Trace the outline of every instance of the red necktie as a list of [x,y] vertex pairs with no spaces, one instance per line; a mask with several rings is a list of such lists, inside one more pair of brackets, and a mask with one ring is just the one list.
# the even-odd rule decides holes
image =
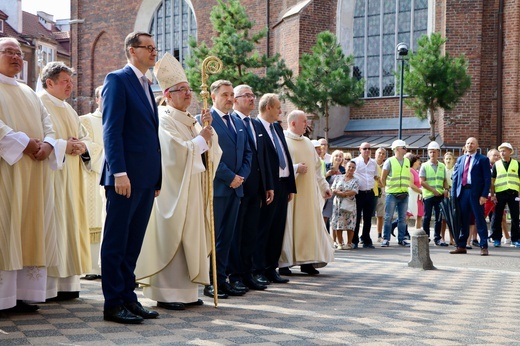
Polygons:
[[462,180],[462,186],[465,186],[467,183],[467,178],[468,176],[471,159],[471,156],[468,156],[468,158],[466,161],[463,173]]

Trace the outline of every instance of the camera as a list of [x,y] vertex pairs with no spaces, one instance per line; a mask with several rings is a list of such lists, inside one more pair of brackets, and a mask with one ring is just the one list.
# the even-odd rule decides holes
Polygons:
[[398,44],[396,48],[397,54],[400,56],[404,56],[408,55],[408,45],[403,42],[402,42]]

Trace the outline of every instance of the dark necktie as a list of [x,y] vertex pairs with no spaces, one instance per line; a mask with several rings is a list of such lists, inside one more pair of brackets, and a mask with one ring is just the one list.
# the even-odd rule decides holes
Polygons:
[[225,114],[223,117],[225,120],[228,128],[231,134],[233,139],[236,141],[236,133],[231,123],[230,115],[229,114]]
[[287,168],[286,167],[286,163],[282,148],[281,147],[279,140],[275,131],[274,128],[273,124],[270,124],[270,129],[273,139],[277,153],[279,160],[279,166],[283,169]]
[[147,77],[143,75],[141,78],[142,86],[144,90],[146,96],[152,109],[153,109],[152,99],[151,96],[150,92],[148,79]]
[[254,136],[252,132],[251,125],[251,119],[249,117],[245,117],[244,119],[247,131],[249,136],[254,143],[256,148],[256,142]]
[[467,178],[468,176],[471,159],[471,156],[468,156],[468,157],[465,164],[462,179],[462,186],[465,186],[467,183]]

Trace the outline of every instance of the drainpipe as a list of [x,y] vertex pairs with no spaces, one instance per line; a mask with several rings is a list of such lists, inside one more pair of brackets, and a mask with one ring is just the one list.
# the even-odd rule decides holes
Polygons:
[[503,97],[502,93],[503,89],[503,20],[504,0],[499,0],[498,23],[498,30],[497,32],[498,36],[497,42],[497,134],[496,143],[502,143],[503,131]]
[[266,21],[267,27],[266,46],[266,54],[268,58],[270,55],[270,13],[269,0],[266,0]]

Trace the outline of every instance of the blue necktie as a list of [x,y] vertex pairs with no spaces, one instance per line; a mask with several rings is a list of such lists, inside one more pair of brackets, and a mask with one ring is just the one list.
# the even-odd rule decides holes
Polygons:
[[223,117],[225,120],[228,128],[234,140],[236,141],[236,134],[234,129],[231,123],[230,115],[226,114]]
[[251,119],[249,117],[245,117],[244,120],[246,125],[246,129],[248,133],[248,134],[253,142],[254,142],[256,148],[256,142],[254,136],[252,132],[251,125]]
[[270,124],[270,129],[273,139],[277,153],[279,160],[279,164],[282,169],[284,169],[286,168],[286,164],[282,148],[281,147],[279,140],[275,131],[274,128],[273,124]]

